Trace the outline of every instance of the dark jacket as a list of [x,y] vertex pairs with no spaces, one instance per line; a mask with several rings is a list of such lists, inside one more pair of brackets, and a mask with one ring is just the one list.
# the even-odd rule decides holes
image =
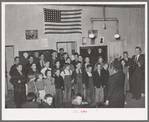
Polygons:
[[93,72],[93,77],[94,85],[98,88],[99,88],[104,85],[103,82],[103,71],[101,69],[101,73],[100,77],[97,70]]
[[43,108],[54,108],[54,105],[52,105],[54,104],[50,105],[44,101],[40,104],[40,106],[38,107]]
[[[77,69],[75,69],[72,74],[72,79],[74,79],[74,83],[72,84],[77,84],[77,79],[76,74],[77,76],[76,70]],[[81,76],[82,82],[84,85],[83,76],[83,72],[82,74],[82,78]]]
[[104,68],[102,69],[103,73],[102,72],[103,76],[102,75],[103,78],[103,84],[104,86],[108,86],[109,73],[109,70],[105,70]]
[[54,79],[55,77],[55,88],[58,89],[63,89],[64,91],[64,81],[62,77],[63,76],[59,76],[59,77],[55,75]]
[[[86,88],[90,87],[88,86],[89,82],[89,77],[87,73],[88,72],[85,72],[83,81],[84,81]],[[93,79],[93,74],[92,76],[92,81]],[[94,85],[94,80],[93,83]]]
[[40,104],[36,102],[25,102],[27,103],[23,103],[21,106],[21,108],[39,108],[39,106]]
[[114,74],[109,77],[108,86],[108,91],[107,100],[111,101],[109,102],[114,102],[118,104],[118,103],[122,103],[124,100],[124,84],[125,76],[123,72],[124,71],[118,71],[118,72]]
[[41,65],[39,60],[36,65],[39,72],[40,72],[43,67]]
[[[23,71],[22,74],[22,75],[16,70],[13,75],[11,79],[10,78],[10,83],[14,86],[14,90],[17,91],[24,91],[25,93],[25,85],[27,82],[26,76],[25,75]],[[18,82],[19,80],[20,82],[21,83]]]
[[17,69],[16,68],[17,65],[15,64],[11,66],[9,74],[12,78],[14,71],[15,73]]
[[31,71],[32,70],[31,67],[32,64],[28,63],[25,65],[25,75],[27,76],[30,70]]

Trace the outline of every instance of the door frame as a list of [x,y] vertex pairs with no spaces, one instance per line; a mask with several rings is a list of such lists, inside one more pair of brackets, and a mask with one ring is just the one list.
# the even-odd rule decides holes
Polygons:
[[59,52],[58,47],[58,43],[75,43],[75,51],[77,51],[77,42],[75,41],[63,41],[59,42],[56,42],[56,46],[57,54]]

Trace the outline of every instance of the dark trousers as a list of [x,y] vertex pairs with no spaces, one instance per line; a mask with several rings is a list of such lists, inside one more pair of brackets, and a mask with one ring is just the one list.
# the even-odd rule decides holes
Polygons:
[[65,82],[64,85],[65,89],[64,96],[64,101],[66,101],[70,100],[71,96],[71,83],[69,82]]
[[58,108],[62,107],[62,89],[56,89],[55,101],[55,105],[57,109]]
[[92,104],[94,103],[95,97],[94,87],[92,88],[88,88],[86,89],[87,101],[88,102]]
[[26,102],[26,96],[25,91],[15,91],[15,88],[14,90],[14,101],[17,107],[17,108],[21,108],[21,104],[25,102]]
[[109,101],[109,105],[108,108],[124,108],[124,101],[123,100],[118,102],[114,101]]
[[109,87],[105,86],[104,91],[104,101],[106,101],[108,92],[108,88]]
[[131,83],[132,81],[131,85],[132,91],[131,89],[133,97],[136,97],[134,98],[139,99],[141,96],[141,85],[142,73],[143,73],[142,69],[141,69],[137,67],[135,71],[134,71],[132,75],[132,77],[131,81],[132,79]]

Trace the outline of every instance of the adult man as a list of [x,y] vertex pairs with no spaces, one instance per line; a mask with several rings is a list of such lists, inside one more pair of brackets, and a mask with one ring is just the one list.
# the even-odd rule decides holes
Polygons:
[[115,61],[114,64],[113,71],[114,69],[114,74],[109,77],[108,86],[108,92],[106,102],[105,104],[110,106],[107,107],[112,108],[123,108],[124,106],[124,99],[125,101],[124,92],[124,84],[125,76],[122,70],[121,69],[121,63],[119,61]]
[[133,70],[131,74],[131,78],[130,82],[132,94],[133,96],[131,97],[137,100],[141,97],[141,81],[143,73],[144,67],[144,56],[140,53],[142,52],[140,47],[136,47],[135,50],[136,55],[134,55],[131,59],[131,63],[129,64],[133,64],[133,68],[132,68]]
[[39,72],[40,72],[43,67],[44,69],[45,62],[44,58],[44,54],[42,53],[39,54],[39,59],[40,59],[36,65],[37,65],[37,68]]
[[16,67],[20,62],[20,58],[18,56],[14,58],[14,60],[15,64],[11,66],[9,74],[12,78],[14,72],[16,71]]
[[63,56],[64,50],[65,49],[61,48],[58,50],[60,51],[57,56],[58,60],[61,60],[59,61],[63,60]]
[[52,56],[50,60],[50,65],[51,69],[54,69],[55,63],[57,59],[57,52],[54,50],[53,49],[51,56]]
[[129,66],[130,60],[130,58],[128,58],[128,53],[129,52],[125,51],[123,53],[123,58],[120,60],[123,60],[127,63],[124,65]]
[[29,55],[28,60],[29,61],[25,66],[25,71],[26,77],[28,75],[29,71],[33,70],[31,68],[31,67],[34,60],[33,56],[31,55]]

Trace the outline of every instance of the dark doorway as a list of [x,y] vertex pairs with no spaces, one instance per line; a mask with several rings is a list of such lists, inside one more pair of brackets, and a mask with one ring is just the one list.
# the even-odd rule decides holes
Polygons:
[[84,56],[82,57],[85,58],[87,54],[87,51],[90,47],[92,54],[91,52],[92,56],[92,60],[91,58],[92,61],[92,64],[95,64],[98,60],[99,53],[98,50],[100,47],[102,50],[102,56],[104,60],[104,62],[107,62],[107,46],[88,46],[84,47],[80,47],[80,55]]

